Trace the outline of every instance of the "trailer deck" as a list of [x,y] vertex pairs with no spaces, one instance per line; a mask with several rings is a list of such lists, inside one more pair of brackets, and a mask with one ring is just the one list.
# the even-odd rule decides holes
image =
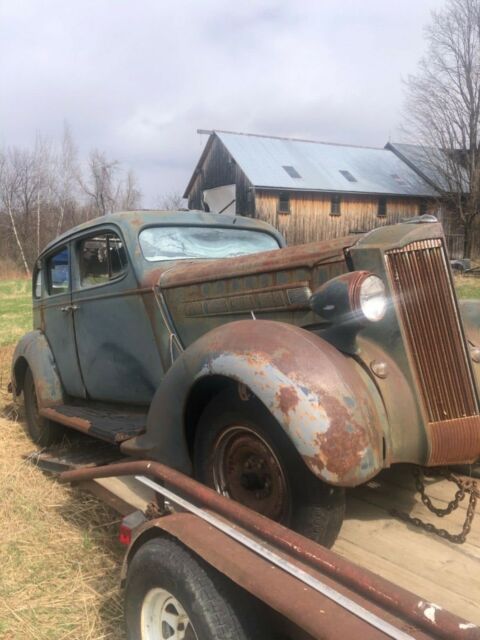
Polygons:
[[[418,595],[427,603],[433,603],[475,624],[480,624],[480,518],[475,519],[467,543],[456,545],[396,519],[390,512],[392,507],[419,516],[424,520],[453,531],[461,529],[465,515],[465,505],[461,504],[459,510],[442,521],[427,512],[416,494],[411,470],[406,466],[390,470],[363,487],[349,491],[347,507],[347,516],[340,535],[333,549],[337,554]],[[122,514],[128,514],[134,509],[145,510],[154,497],[154,491],[138,482],[133,476],[97,478],[83,482],[83,486],[108,502]],[[52,471],[53,460],[57,465],[55,471],[88,467],[87,458],[77,455],[70,463],[68,458],[45,453],[37,456],[36,463]],[[428,485],[429,494],[442,507],[453,498],[455,487],[445,480],[429,480]],[[89,462],[91,467],[103,463],[107,458],[110,464],[113,458],[105,451]],[[439,612],[435,607],[426,607],[425,614],[435,617]]]

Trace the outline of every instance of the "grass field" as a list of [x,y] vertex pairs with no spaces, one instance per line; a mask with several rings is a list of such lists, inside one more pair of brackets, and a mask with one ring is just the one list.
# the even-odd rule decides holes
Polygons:
[[101,503],[89,496],[61,485],[26,462],[23,457],[35,448],[24,432],[22,421],[7,392],[10,363],[15,343],[21,335],[31,327],[30,283],[25,280],[0,282],[0,427],[1,431],[0,478],[0,639],[9,640],[124,640],[121,596],[119,589],[119,574],[123,552],[117,541],[118,517]]
[[[118,586],[122,551],[116,540],[118,528],[117,516],[94,498],[60,485],[25,461],[23,457],[34,448],[24,432],[21,418],[7,393],[10,363],[15,343],[31,326],[30,282],[26,280],[0,281],[0,427],[2,435],[0,457],[0,606],[0,637],[4,640],[120,640],[124,639],[121,601]],[[456,281],[461,297],[480,298],[480,280],[461,278]]]

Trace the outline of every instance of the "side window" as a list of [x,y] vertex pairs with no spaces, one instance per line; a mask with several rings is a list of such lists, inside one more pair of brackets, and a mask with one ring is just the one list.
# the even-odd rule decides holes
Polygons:
[[48,285],[48,291],[50,295],[63,293],[69,290],[70,284],[69,255],[68,247],[64,247],[49,257],[47,261]]
[[112,233],[107,233],[89,237],[79,242],[80,281],[82,286],[87,287],[106,283],[122,274],[126,270],[127,262],[126,252],[122,241],[119,237]]

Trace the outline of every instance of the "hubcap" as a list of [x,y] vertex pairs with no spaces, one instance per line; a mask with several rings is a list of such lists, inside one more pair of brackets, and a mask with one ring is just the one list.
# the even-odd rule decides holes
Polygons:
[[217,492],[243,504],[256,511],[274,520],[282,522],[288,520],[290,505],[288,486],[283,469],[275,453],[271,447],[263,438],[250,428],[242,426],[231,426],[221,433],[214,445],[212,459],[212,470],[214,486]]
[[190,621],[188,616],[180,602],[166,590],[159,588],[153,588],[147,594],[143,602],[141,614],[141,636],[142,640],[197,640],[197,636]]

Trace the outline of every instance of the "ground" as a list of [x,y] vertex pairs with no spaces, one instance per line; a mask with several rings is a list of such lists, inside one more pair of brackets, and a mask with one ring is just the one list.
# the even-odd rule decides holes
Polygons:
[[10,362],[15,342],[31,325],[30,283],[26,280],[0,281],[0,423],[2,447],[0,454],[0,567],[0,637],[4,640],[120,640],[124,638],[122,605],[119,587],[119,572],[123,551],[117,541],[118,516],[92,497],[61,485],[32,466],[23,457],[35,448],[25,434],[21,417],[13,407],[7,389]]
[[[21,416],[12,405],[7,389],[10,362],[16,340],[31,326],[30,282],[25,280],[0,281],[0,425],[3,445],[0,455],[0,567],[0,637],[6,640],[63,640],[68,638],[86,640],[120,640],[124,639],[121,596],[119,589],[119,571],[123,551],[117,541],[118,517],[94,498],[61,485],[32,466],[24,457],[34,448],[24,432]],[[461,277],[458,281],[459,292],[462,297],[480,297],[480,281]]]

